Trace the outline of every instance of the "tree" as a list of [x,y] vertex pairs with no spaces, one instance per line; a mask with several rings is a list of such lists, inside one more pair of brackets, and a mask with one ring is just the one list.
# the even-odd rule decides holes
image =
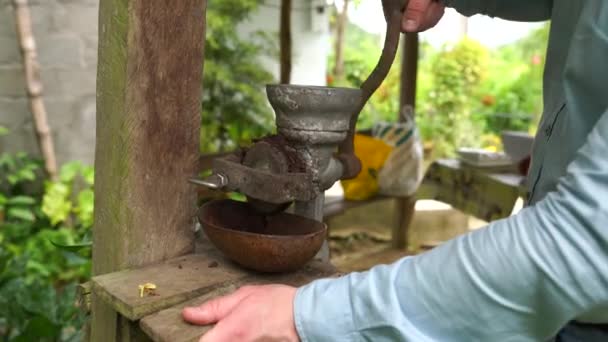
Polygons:
[[475,113],[485,122],[487,130],[498,135],[502,130],[515,130],[528,131],[539,119],[542,112],[542,80],[549,29],[549,24],[545,24],[517,42],[501,47],[492,52],[492,56],[489,67],[492,71],[481,87],[481,98]]
[[258,33],[246,39],[240,37],[235,29],[238,24],[248,19],[258,7],[260,0],[222,0],[220,1],[210,1],[208,5],[204,79],[205,90],[203,94],[201,150],[205,152],[214,152],[228,150],[245,143],[258,136],[269,133],[273,128],[273,113],[267,103],[263,86],[274,81],[272,74],[260,66],[260,58],[266,55],[272,57],[276,57],[276,44],[264,34]]
[[419,107],[420,117],[424,117],[423,124],[426,138],[431,138],[434,143],[434,152],[439,155],[452,155],[455,149],[460,146],[475,147],[479,144],[479,137],[483,128],[471,119],[471,114],[474,107],[477,91],[487,71],[489,53],[487,49],[479,43],[469,39],[464,39],[452,46],[446,46],[433,57],[430,66],[430,71],[432,79],[432,87]]

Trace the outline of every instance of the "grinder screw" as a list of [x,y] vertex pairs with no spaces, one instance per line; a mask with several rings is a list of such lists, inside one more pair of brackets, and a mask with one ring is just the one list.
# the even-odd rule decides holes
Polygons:
[[228,184],[228,178],[222,174],[218,173],[210,176],[204,179],[197,179],[193,178],[189,179],[189,182],[197,185],[201,185],[214,190],[218,190],[224,187]]

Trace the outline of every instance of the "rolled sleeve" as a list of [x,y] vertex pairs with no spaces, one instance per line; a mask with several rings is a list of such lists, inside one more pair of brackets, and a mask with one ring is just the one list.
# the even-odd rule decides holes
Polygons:
[[497,17],[508,20],[519,21],[544,21],[550,19],[553,5],[553,0],[445,0],[446,5],[455,9],[460,13],[466,16],[471,16],[477,14],[483,14],[493,17]]
[[604,112],[555,190],[536,204],[507,219],[494,222],[485,228],[463,236],[419,256],[405,258],[391,265],[376,267],[367,272],[351,274],[336,280],[319,280],[298,290],[295,303],[295,315],[298,331],[303,341],[357,341],[361,340],[388,341],[492,341],[496,340],[533,341],[547,340],[571,320],[577,319],[592,322],[608,322],[608,157],[608,114]]

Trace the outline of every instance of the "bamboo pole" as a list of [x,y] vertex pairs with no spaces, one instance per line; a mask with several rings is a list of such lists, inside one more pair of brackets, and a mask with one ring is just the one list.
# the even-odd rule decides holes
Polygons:
[[53,142],[50,128],[47,121],[47,114],[43,99],[43,87],[40,75],[39,66],[37,59],[36,46],[31,23],[31,17],[27,0],[13,0],[18,40],[23,59],[26,87],[29,100],[30,109],[32,113],[39,148],[45,163],[45,169],[50,179],[54,180],[57,176],[57,165]]
[[342,79],[344,75],[344,54],[345,32],[348,21],[348,14],[349,0],[343,0],[343,6],[341,11],[338,15],[337,20],[336,36],[335,47],[335,63],[333,73],[336,79]]

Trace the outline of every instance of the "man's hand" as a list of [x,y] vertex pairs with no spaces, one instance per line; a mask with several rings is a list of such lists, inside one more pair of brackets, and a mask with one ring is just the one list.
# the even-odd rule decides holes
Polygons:
[[299,338],[295,327],[293,309],[293,303],[296,292],[296,288],[280,285],[269,285],[265,286],[246,286],[229,295],[209,301],[198,307],[185,308],[182,314],[185,320],[191,323],[201,325],[207,325],[216,323],[215,327],[199,339],[203,342],[226,341],[226,342],[237,341],[247,342],[254,341],[265,341],[298,342]]
[[407,32],[417,32],[424,31],[435,26],[443,16],[445,7],[442,1],[432,0],[410,0],[406,10],[404,13],[402,23],[402,31]]

